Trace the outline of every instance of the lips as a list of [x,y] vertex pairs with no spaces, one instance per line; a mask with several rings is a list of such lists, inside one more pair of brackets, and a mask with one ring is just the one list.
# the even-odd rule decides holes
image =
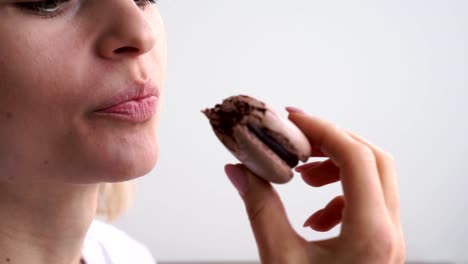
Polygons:
[[150,83],[146,83],[140,85],[136,84],[122,91],[110,99],[95,111],[93,113],[101,117],[110,118],[137,123],[145,122],[152,118],[156,114],[158,102],[159,92],[156,86]]

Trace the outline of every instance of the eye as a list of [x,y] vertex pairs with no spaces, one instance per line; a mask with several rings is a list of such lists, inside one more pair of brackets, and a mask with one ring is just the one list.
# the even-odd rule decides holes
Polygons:
[[149,4],[155,4],[159,1],[157,0],[135,0],[135,3],[140,7],[143,9]]
[[48,17],[52,17],[58,15],[63,11],[64,11],[65,4],[71,1],[72,0],[43,0],[39,1],[21,2],[15,3],[15,6],[26,11],[31,12],[38,15]]

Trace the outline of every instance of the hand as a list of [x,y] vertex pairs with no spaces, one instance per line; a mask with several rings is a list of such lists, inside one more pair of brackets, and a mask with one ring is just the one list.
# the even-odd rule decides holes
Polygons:
[[294,108],[286,108],[290,113],[289,118],[302,130],[309,140],[313,148],[312,157],[328,157],[326,161],[308,163],[296,168],[306,183],[312,186],[317,187],[340,181],[345,195],[337,197],[306,220],[305,225],[317,231],[327,231],[342,222],[341,231],[338,237],[320,241],[307,241],[296,233],[290,224],[280,199],[271,184],[256,176],[242,165],[226,165],[225,171],[243,198],[257,243],[262,263],[270,264],[301,263],[351,263],[368,264],[403,263],[405,256],[405,244],[401,225],[396,167],[391,155],[356,135],[318,118],[314,117]]

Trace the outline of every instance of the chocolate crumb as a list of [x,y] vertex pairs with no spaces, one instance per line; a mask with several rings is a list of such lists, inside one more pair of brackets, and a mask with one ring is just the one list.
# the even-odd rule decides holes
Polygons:
[[258,111],[265,114],[266,109],[265,104],[251,97],[243,95],[233,96],[223,100],[222,104],[216,104],[213,108],[209,109],[209,108],[202,111],[208,118],[214,130],[231,137],[232,132],[232,128],[236,125],[242,122],[245,117],[254,111]]

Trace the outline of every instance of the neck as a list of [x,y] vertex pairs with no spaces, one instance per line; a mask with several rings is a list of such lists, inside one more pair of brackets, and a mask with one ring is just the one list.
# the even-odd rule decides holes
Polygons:
[[84,239],[95,214],[97,205],[98,185],[79,185],[65,184],[55,185],[47,183],[21,184],[0,182],[0,263],[75,264],[79,264]]

